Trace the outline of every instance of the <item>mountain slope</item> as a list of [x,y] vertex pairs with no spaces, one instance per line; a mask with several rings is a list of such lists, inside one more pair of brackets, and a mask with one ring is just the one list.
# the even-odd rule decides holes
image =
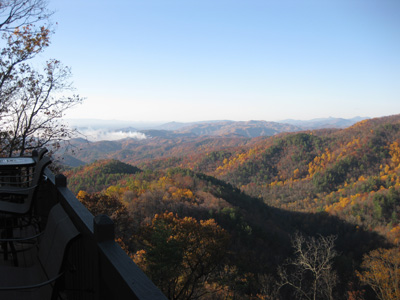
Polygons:
[[278,123],[274,122],[260,121],[249,121],[245,122],[237,121],[219,121],[221,122],[204,123],[200,123],[188,126],[183,127],[177,132],[192,133],[198,135],[223,136],[241,136],[250,138],[254,137],[263,136],[270,136],[275,135],[282,132],[290,132],[302,130],[299,127],[287,124]]
[[[203,153],[222,150],[230,147],[243,146],[249,143],[257,143],[257,138],[263,139],[269,136],[274,136],[292,132],[297,132],[304,129],[301,127],[292,125],[273,122],[259,121],[238,122],[234,121],[210,121],[208,122],[184,123],[168,123],[158,129],[149,129],[131,133],[136,130],[130,127],[117,129],[116,134],[112,132],[102,132],[101,136],[120,136],[121,140],[89,142],[83,139],[73,139],[60,150],[60,157],[65,154],[64,159],[60,158],[66,165],[75,166],[84,162],[89,163],[99,159],[117,159],[134,164],[146,162],[159,158],[167,158],[176,157],[184,158],[188,155]],[[73,148],[75,153],[68,153],[67,148]],[[142,138],[128,138],[136,135]],[[125,133],[127,138],[122,139]]]
[[[177,134],[166,131],[156,131],[160,136],[156,136],[152,131],[145,131],[150,137],[143,140],[131,139],[127,139],[115,141],[105,141],[93,142],[87,141],[83,144],[80,139],[76,140],[74,139],[70,140],[68,146],[74,149],[74,153],[70,154],[65,148],[60,151],[60,156],[69,155],[77,159],[86,163],[90,163],[102,159],[117,159],[130,164],[137,164],[151,161],[155,159],[177,157],[180,159],[196,154],[206,152],[212,149],[222,149],[246,145],[250,140],[242,137],[199,137],[187,136],[190,134]],[[152,138],[150,134],[154,134]]]
[[378,231],[391,239],[400,239],[400,233],[396,233],[400,219],[400,199],[399,195],[400,175],[398,158],[400,139],[400,115],[365,120],[345,129],[327,129],[296,133],[286,133],[267,138],[258,138],[249,140],[246,145],[193,154],[186,158],[179,158],[158,159],[144,163],[140,166],[145,169],[163,169],[171,167],[187,167],[225,181],[240,189],[250,195],[262,199],[266,203],[276,207],[307,212],[326,211],[356,225]]
[[[222,277],[214,282],[219,292],[228,291],[220,297],[227,299],[233,290],[238,299],[252,299],[253,295],[270,296],[264,290],[278,281],[278,267],[283,265],[296,254],[291,247],[291,237],[297,232],[303,235],[312,237],[336,235],[335,250],[340,253],[331,266],[340,280],[335,289],[335,299],[348,299],[349,292],[355,291],[348,283],[358,281],[355,270],[359,270],[363,255],[376,248],[387,248],[400,242],[400,115],[362,121],[346,129],[330,129],[291,133],[282,133],[272,137],[248,139],[239,139],[243,144],[235,144],[236,139],[226,139],[232,142],[231,147],[213,147],[220,139],[198,139],[196,144],[181,141],[179,147],[159,138],[158,142],[172,147],[168,156],[142,162],[139,167],[144,171],[128,168],[128,172],[117,178],[115,168],[109,168],[109,162],[100,162],[72,170],[69,174],[71,188],[78,192],[77,185],[88,177],[93,178],[103,173],[109,181],[101,180],[98,185],[92,181],[78,189],[95,187],[96,194],[78,193],[98,213],[103,208],[111,209],[116,222],[117,236],[121,236],[124,248],[133,256],[146,252],[149,239],[160,243],[160,238],[165,236],[165,243],[177,241],[170,231],[159,228],[155,231],[149,231],[156,218],[167,211],[180,220],[195,220],[204,225],[211,218],[229,234],[230,242],[226,257],[218,264],[218,272]],[[174,254],[163,253],[162,242],[160,249],[164,258]],[[367,299],[376,299],[373,294],[366,292]],[[283,299],[289,299],[282,291]],[[80,173],[83,179],[76,179]],[[262,278],[269,280],[262,284]]]
[[64,172],[68,179],[68,186],[71,191],[75,193],[79,192],[81,190],[88,192],[93,192],[100,191],[111,185],[115,184],[122,179],[127,177],[140,171],[140,169],[131,165],[115,160],[100,160],[102,161],[97,161],[87,166],[81,166]]
[[[238,293],[247,299],[252,294],[256,294],[263,287],[258,285],[258,277],[262,274],[269,277],[271,281],[276,277],[278,266],[283,264],[293,253],[291,248],[290,237],[298,232],[308,236],[325,235],[337,235],[336,248],[341,254],[341,259],[334,265],[340,278],[354,279],[353,267],[359,265],[364,254],[371,250],[386,244],[382,237],[373,232],[366,231],[325,212],[315,213],[302,213],[274,208],[265,204],[261,200],[244,193],[239,189],[217,178],[185,169],[174,168],[163,171],[152,171],[148,170],[123,177],[110,186],[98,187],[102,193],[90,195],[84,192],[79,193],[79,197],[97,213],[102,213],[104,206],[115,219],[118,238],[122,237],[124,247],[132,256],[139,251],[144,251],[146,243],[141,241],[146,238],[152,220],[167,211],[182,219],[194,218],[206,222],[211,218],[229,234],[230,242],[220,271],[224,279],[219,283],[233,288],[238,281],[242,288]],[[90,176],[90,169],[108,165],[96,163],[76,170]],[[344,293],[348,281],[344,280],[338,288]],[[163,259],[168,259],[169,253],[163,253]],[[76,174],[72,172],[69,178],[76,178]],[[115,204],[115,212],[111,209]]]

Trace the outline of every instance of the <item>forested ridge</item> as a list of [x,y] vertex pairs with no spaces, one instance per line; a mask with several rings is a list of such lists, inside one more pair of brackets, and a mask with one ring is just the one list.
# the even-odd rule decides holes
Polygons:
[[127,156],[122,162],[114,160],[101,160],[66,172],[70,188],[93,213],[108,213],[116,223],[118,241],[137,263],[170,299],[399,299],[400,257],[398,249],[400,234],[400,115],[365,120],[345,129],[330,129],[281,134],[273,137],[248,139],[226,145],[214,138],[200,144],[186,144],[161,158],[146,159],[138,162],[133,166],[128,163],[136,158]]

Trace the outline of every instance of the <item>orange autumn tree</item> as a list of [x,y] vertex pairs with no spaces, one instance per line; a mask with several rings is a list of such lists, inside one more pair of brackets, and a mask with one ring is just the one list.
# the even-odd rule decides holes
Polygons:
[[151,225],[146,227],[144,237],[145,249],[137,252],[134,258],[135,262],[145,271],[152,280],[163,292],[170,299],[197,299],[209,292],[204,285],[211,282],[216,278],[218,269],[225,254],[228,243],[228,234],[212,219],[199,221],[190,217],[179,218],[176,214],[166,212],[155,216],[152,221]]
[[90,194],[84,191],[80,191],[77,196],[78,200],[95,216],[102,214],[108,215],[114,222],[115,234],[116,238],[120,244],[124,245],[125,250],[130,251],[134,251],[130,248],[133,248],[132,241],[135,236],[135,230],[134,221],[131,217],[126,207],[120,200],[115,197],[100,193],[94,193]]
[[362,266],[365,270],[361,273],[357,274],[361,281],[365,284],[369,285],[373,289],[380,300],[391,300],[400,299],[400,252],[398,248],[386,249],[380,249],[375,250],[364,256]]

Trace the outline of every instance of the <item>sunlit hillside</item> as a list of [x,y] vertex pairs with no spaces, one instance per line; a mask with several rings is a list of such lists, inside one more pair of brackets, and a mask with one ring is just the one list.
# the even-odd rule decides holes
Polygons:
[[[215,222],[214,234],[227,234],[229,242],[217,245],[227,253],[217,261],[207,261],[216,268],[201,276],[210,276],[206,285],[201,285],[202,290],[215,295],[221,292],[221,299],[232,292],[240,281],[242,288],[238,294],[247,299],[257,296],[268,285],[269,292],[264,291],[265,295],[276,293],[282,275],[278,272],[286,259],[293,256],[290,242],[296,232],[305,236],[336,236],[335,249],[342,255],[332,261],[334,269],[340,279],[334,287],[336,299],[341,299],[351,291],[355,293],[365,293],[366,299],[374,299],[373,292],[358,290],[359,279],[353,269],[360,270],[363,255],[376,248],[397,244],[400,237],[399,215],[400,209],[400,115],[382,118],[365,120],[345,129],[330,129],[279,134],[273,137],[235,140],[223,138],[175,145],[167,158],[160,158],[148,159],[134,167],[111,160],[100,161],[69,171],[69,186],[90,209],[112,215],[120,228],[119,236],[122,244],[140,266],[149,268],[150,252],[163,245],[155,243],[153,234],[160,224],[175,224],[184,231],[190,218],[200,226],[197,230],[212,230],[203,222]],[[165,282],[148,269],[150,276],[162,286]],[[286,287],[278,292],[282,295],[290,294],[290,288]],[[186,236],[183,232],[176,232],[176,239]],[[217,247],[216,240],[206,247]],[[181,280],[190,280],[180,273]],[[269,278],[267,283],[259,278]]]

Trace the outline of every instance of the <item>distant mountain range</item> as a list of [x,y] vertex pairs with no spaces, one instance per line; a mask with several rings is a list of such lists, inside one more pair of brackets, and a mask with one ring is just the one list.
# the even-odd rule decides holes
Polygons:
[[289,119],[278,122],[272,122],[260,120],[244,121],[232,121],[228,120],[206,121],[185,123],[179,122],[171,122],[163,124],[155,124],[135,123],[112,121],[90,120],[77,120],[69,123],[79,130],[91,140],[116,140],[126,138],[144,138],[143,133],[147,138],[156,137],[170,138],[179,137],[214,136],[231,137],[241,137],[252,138],[262,136],[272,136],[284,132],[293,132],[305,130],[312,130],[326,128],[346,128],[368,117],[357,117],[349,119],[337,118],[330,117],[310,120],[297,120]]
[[[307,130],[311,130],[327,128],[345,128],[367,118],[357,117],[351,119],[335,118],[330,117],[310,120],[297,120],[289,119],[278,122],[258,121],[254,120],[248,121],[231,121],[227,120],[219,121],[208,121],[189,123],[170,122],[156,127],[154,130],[139,130],[143,133],[150,137],[165,135],[176,136],[213,136],[236,137],[243,137],[252,138],[262,136],[272,136],[284,132],[293,132]],[[121,130],[126,131],[126,129]]]
[[[317,119],[308,121],[288,120],[284,123],[261,121],[216,121],[189,123],[181,123],[173,122],[158,126],[154,129],[139,129],[129,126],[123,128],[105,130],[96,133],[97,138],[91,139],[95,134],[88,132],[87,139],[80,138],[71,140],[59,153],[65,165],[77,166],[105,158],[116,159],[135,164],[157,158],[184,155],[188,153],[196,153],[207,149],[220,150],[232,147],[243,146],[253,142],[254,137],[259,139],[283,133],[305,131],[309,129],[343,127],[353,125],[357,120],[364,119],[359,117],[351,119],[330,118],[326,119]],[[73,155],[67,150],[69,146],[76,150]]]
[[[400,115],[364,120],[344,129],[324,129],[278,134],[267,137],[248,138],[247,135],[273,134],[280,130],[296,129],[301,126],[259,121],[240,122],[224,121],[199,123],[173,130],[143,130],[148,138],[92,142],[77,140],[70,141],[77,149],[75,158],[69,160],[69,165],[88,165],[65,171],[69,188],[96,214],[106,213],[114,217],[117,236],[121,237],[126,249],[138,250],[146,246],[163,254],[162,265],[176,266],[183,260],[175,254],[189,253],[188,257],[202,263],[211,257],[212,261],[222,262],[226,272],[218,272],[212,283],[219,292],[227,290],[226,299],[233,289],[240,299],[248,299],[255,295],[275,295],[282,291],[281,299],[295,299],[279,283],[283,278],[275,277],[277,270],[290,274],[297,271],[293,262],[297,262],[299,252],[325,255],[334,248],[332,256],[341,253],[329,263],[336,286],[334,299],[349,299],[348,295],[364,294],[348,282],[358,282],[360,273],[355,271],[372,264],[392,253],[398,254],[398,242],[400,238],[400,172],[399,163]],[[222,259],[215,259],[210,255],[204,255],[209,249],[229,253]],[[329,120],[332,127],[344,123],[339,120]],[[320,125],[321,120],[313,120],[308,126]],[[370,300],[378,298],[366,292]],[[129,134],[133,128],[125,128]]]
[[[220,130],[222,127],[229,128],[242,126],[249,127],[265,127],[280,131],[280,129],[286,127],[290,131],[304,130],[328,128],[345,128],[365,119],[369,119],[369,117],[362,117],[359,116],[349,119],[329,117],[330,118],[319,118],[308,120],[304,120],[286,119],[275,122],[261,121],[234,121],[228,120],[206,121],[185,123],[181,122],[171,122],[160,125],[154,128],[155,129],[175,131],[196,131],[196,128],[202,128],[219,127]],[[295,127],[286,126],[289,124],[295,126]]]
[[309,120],[300,120],[288,119],[280,121],[280,123],[285,123],[297,126],[307,130],[313,129],[332,128],[345,128],[351,126],[356,123],[365,119],[370,119],[367,117],[362,117],[358,116],[350,119],[336,118],[331,117],[327,118],[320,118]]
[[198,136],[214,136],[237,137],[245,137],[250,138],[262,136],[272,136],[284,132],[293,132],[302,130],[302,128],[294,125],[274,122],[260,121],[220,121],[218,122],[193,124],[193,125],[184,126],[174,132],[194,134]]

